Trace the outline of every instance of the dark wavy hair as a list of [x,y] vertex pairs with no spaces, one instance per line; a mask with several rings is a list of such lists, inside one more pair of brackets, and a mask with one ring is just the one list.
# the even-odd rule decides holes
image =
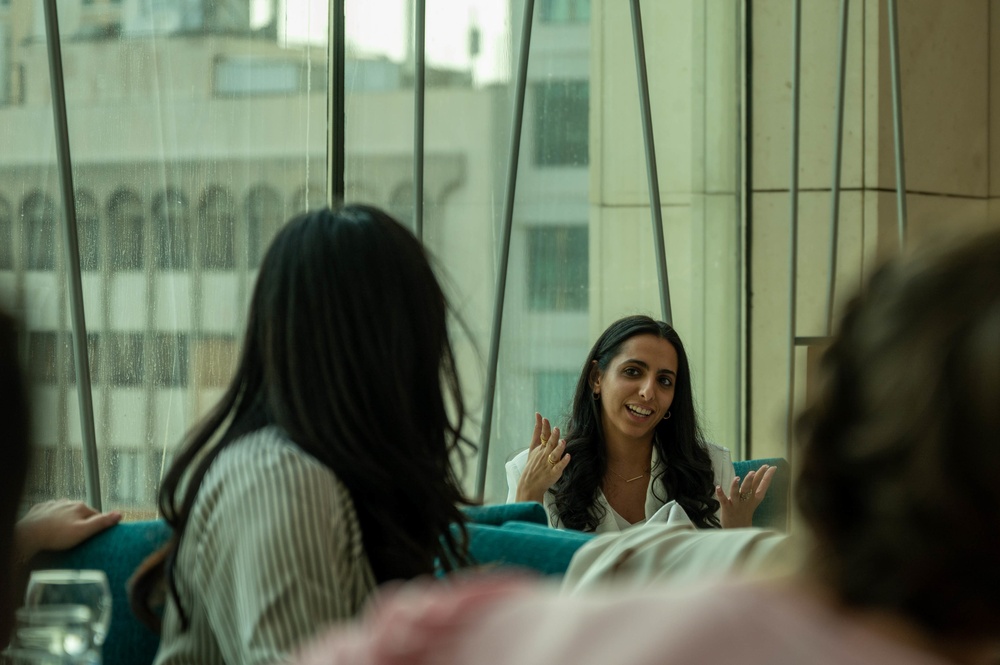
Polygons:
[[849,304],[835,337],[821,362],[818,395],[796,424],[801,450],[796,499],[818,541],[816,570],[848,606],[874,608],[904,615],[934,635],[951,638],[1000,636],[1000,490],[997,473],[1000,468],[1000,232],[995,231],[961,244],[948,244],[886,265],[876,272],[865,290]]
[[593,396],[592,381],[594,365],[604,372],[627,340],[638,335],[651,334],[668,341],[677,351],[678,367],[670,418],[659,422],[655,428],[654,444],[662,461],[661,470],[650,482],[660,477],[667,494],[662,500],[672,499],[682,506],[698,527],[720,527],[716,513],[720,505],[714,496],[714,471],[698,425],[692,392],[689,362],[680,337],[670,325],[640,314],[620,319],[611,324],[597,340],[586,358],[576,387],[566,437],[566,450],[573,459],[552,489],[557,514],[565,527],[592,532],[604,516],[604,509],[597,504],[597,496],[607,469],[607,455],[600,404]]
[[459,505],[467,504],[451,457],[465,440],[461,434],[465,413],[447,325],[447,302],[422,246],[411,233],[384,212],[369,206],[351,205],[335,211],[323,209],[296,216],[276,235],[261,265],[250,308],[244,345],[234,378],[217,406],[188,436],[161,487],[159,507],[175,534],[159,564],[151,561],[133,582],[133,605],[146,620],[151,620],[150,603],[157,576],[165,574],[183,621],[187,620],[169,567],[181,541],[202,480],[217,455],[249,433],[269,425],[279,425],[296,445],[328,467],[349,490],[360,522],[366,554],[378,582],[433,573],[437,562],[447,570],[467,562],[467,538]]
[[0,460],[0,646],[6,645],[14,622],[14,610],[18,603],[15,590],[18,586],[14,569],[15,558],[14,528],[29,465],[29,407],[24,375],[17,356],[17,326],[14,319],[0,309],[0,420],[3,424],[3,442]]

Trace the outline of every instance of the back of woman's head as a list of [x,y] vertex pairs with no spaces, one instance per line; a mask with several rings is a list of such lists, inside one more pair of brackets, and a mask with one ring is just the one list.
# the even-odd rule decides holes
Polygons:
[[29,411],[22,372],[17,356],[17,328],[12,318],[0,309],[0,421],[3,425],[3,431],[0,461],[0,645],[5,645],[13,624],[13,611],[17,601],[14,596],[15,578],[13,567],[15,557],[13,532],[29,462]]
[[712,495],[714,482],[710,460],[703,447],[694,404],[689,361],[679,334],[668,324],[644,315],[631,315],[615,321],[598,337],[587,356],[576,385],[567,435],[567,450],[572,456],[572,461],[555,487],[557,509],[564,524],[575,529],[593,530],[602,518],[595,500],[607,467],[607,462],[600,404],[593,394],[595,372],[605,372],[628,340],[640,335],[651,335],[668,341],[676,351],[678,364],[669,418],[657,423],[655,443],[662,458],[671,460],[662,478],[668,497],[679,502],[699,526],[719,526],[713,515],[719,505]]
[[160,507],[180,539],[201,479],[216,455],[243,435],[269,424],[281,427],[293,442],[330,468],[351,493],[362,529],[366,552],[379,581],[431,573],[438,558],[447,566],[451,556],[465,557],[449,526],[462,520],[458,505],[464,501],[450,455],[459,443],[464,412],[446,323],[447,303],[421,245],[409,231],[379,209],[355,204],[335,211],[320,209],[296,217],[278,232],[263,260],[252,299],[244,346],[234,379],[218,406],[192,434],[164,481]]
[[896,611],[914,620],[930,632],[950,637],[1000,635],[1000,567],[1000,483],[996,477],[1000,464],[1000,231],[920,254],[885,265],[847,309],[838,333],[821,363],[821,386],[814,404],[800,417],[798,435],[803,447],[796,499],[818,539],[819,571],[848,604]]

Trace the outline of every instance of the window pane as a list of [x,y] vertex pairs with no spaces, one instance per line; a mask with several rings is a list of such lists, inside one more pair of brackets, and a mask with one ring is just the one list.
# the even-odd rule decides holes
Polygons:
[[109,260],[111,270],[140,270],[144,264],[145,217],[141,198],[134,190],[127,188],[119,188],[111,195],[107,208],[111,237],[115,240],[110,244]]
[[586,311],[588,301],[588,231],[585,225],[565,227],[537,227],[528,229],[528,263],[529,307],[534,310],[565,311]]
[[564,80],[539,83],[533,86],[534,96],[535,139],[533,153],[535,164],[549,166],[583,166],[589,163],[588,149],[589,83],[585,81]]
[[55,266],[55,260],[57,244],[61,245],[56,236],[56,210],[52,199],[47,195],[38,191],[33,191],[24,197],[21,207],[21,219],[27,235],[27,265],[29,269],[38,270],[53,270]]
[[154,253],[158,267],[165,269],[186,269],[188,265],[190,234],[188,222],[188,201],[182,191],[169,186],[165,191],[157,194],[153,199],[152,210],[153,222],[156,228],[157,246]]
[[100,269],[101,251],[101,237],[100,214],[99,206],[95,198],[89,191],[79,190],[76,194],[76,208],[78,231],[78,238],[81,266],[82,270],[93,271]]
[[13,238],[13,208],[6,198],[0,196],[0,270],[12,270],[14,257]]
[[[87,322],[97,438],[106,506],[152,516],[163,464],[188,430],[215,403],[232,373],[256,266],[266,244],[291,213],[296,192],[308,183],[306,196],[315,206],[326,203],[326,158],[327,0],[297,0],[293,5],[275,0],[192,2],[126,2],[97,0],[72,20],[61,21],[63,60],[74,65],[65,83]],[[36,440],[41,449],[32,497],[82,494],[80,418],[69,330],[68,278],[63,266],[60,189],[55,157],[52,122],[42,3],[23,2],[10,12],[0,11],[0,301],[24,318],[28,334],[24,347],[35,380]]]

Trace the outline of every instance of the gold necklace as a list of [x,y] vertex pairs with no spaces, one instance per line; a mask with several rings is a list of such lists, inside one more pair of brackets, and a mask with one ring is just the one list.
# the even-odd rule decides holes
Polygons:
[[641,474],[630,479],[626,478],[609,468],[608,470],[613,474],[621,479],[627,483],[631,483],[644,477],[645,477],[648,472],[648,470],[642,473]]

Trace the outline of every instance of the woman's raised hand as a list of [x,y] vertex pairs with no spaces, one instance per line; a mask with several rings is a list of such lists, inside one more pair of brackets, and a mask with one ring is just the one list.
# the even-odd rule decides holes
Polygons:
[[740,484],[740,477],[733,478],[728,494],[720,487],[716,486],[716,496],[721,506],[721,527],[726,528],[752,527],[752,518],[756,509],[763,500],[777,468],[765,464],[755,471],[750,471]]
[[570,460],[570,455],[565,453],[566,441],[559,438],[559,427],[552,428],[549,421],[536,412],[534,429],[529,448],[528,459],[519,479],[516,495],[517,501],[534,501],[542,503],[546,491],[559,479]]

